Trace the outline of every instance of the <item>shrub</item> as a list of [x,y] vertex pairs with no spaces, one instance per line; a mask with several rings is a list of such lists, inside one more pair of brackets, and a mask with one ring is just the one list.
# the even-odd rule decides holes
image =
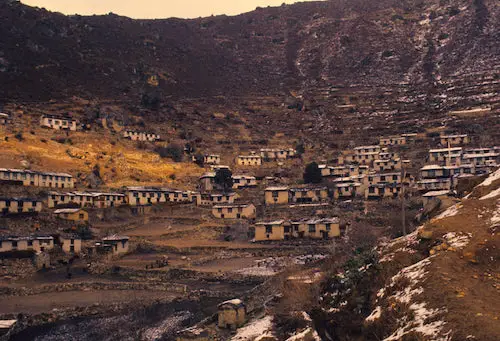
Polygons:
[[305,171],[303,177],[305,183],[320,183],[322,182],[322,178],[321,171],[319,168],[318,164],[316,162],[312,162],[306,166]]
[[182,162],[183,158],[184,149],[180,146],[175,144],[171,144],[166,147],[156,147],[155,150],[162,158],[170,158],[175,162]]
[[232,172],[228,169],[218,169],[216,173],[214,181],[215,181],[215,184],[219,186],[225,192],[229,191],[232,187],[233,185]]
[[199,167],[203,167],[204,165],[204,155],[200,154],[196,154],[194,157],[194,161]]
[[19,132],[15,134],[14,137],[19,141],[23,141],[24,139],[24,138],[21,132]]

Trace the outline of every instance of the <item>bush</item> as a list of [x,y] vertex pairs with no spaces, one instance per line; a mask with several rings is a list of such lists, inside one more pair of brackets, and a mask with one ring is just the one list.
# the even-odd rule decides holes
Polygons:
[[18,141],[22,141],[24,140],[23,136],[21,132],[19,132],[14,135],[14,136]]
[[321,171],[319,168],[318,164],[316,162],[312,162],[306,166],[305,171],[303,178],[305,183],[313,183],[317,184],[322,182],[322,178]]
[[219,186],[224,192],[228,192],[232,187],[233,185],[232,172],[228,169],[218,169],[216,173],[214,181],[215,181],[215,184]]
[[204,155],[200,154],[196,154],[194,157],[194,161],[199,167],[203,167],[204,165]]
[[166,147],[156,147],[155,150],[162,158],[170,158],[175,162],[182,162],[183,158],[184,150],[181,146],[175,144],[171,144]]

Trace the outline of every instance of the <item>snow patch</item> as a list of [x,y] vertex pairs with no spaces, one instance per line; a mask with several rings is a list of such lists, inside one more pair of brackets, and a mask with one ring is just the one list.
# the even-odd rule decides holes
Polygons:
[[231,341],[247,341],[253,340],[258,337],[267,333],[272,329],[272,316],[266,316],[264,317],[253,321],[247,325],[239,329],[238,330],[236,335],[231,338]]
[[311,339],[307,336],[312,336],[313,341],[314,340],[321,341],[321,339],[315,330],[314,330],[310,327],[303,331],[287,339],[286,341],[300,341],[308,339]]
[[445,239],[447,244],[455,248],[462,248],[466,246],[469,242],[470,238],[471,239],[472,235],[471,233],[465,234],[459,234],[455,232],[449,232],[443,236]]
[[446,210],[434,218],[433,221],[439,220],[457,215],[459,211],[459,210],[462,206],[461,204],[457,204],[450,207]]
[[372,312],[365,320],[367,322],[372,322],[380,318],[381,316],[382,310],[380,306],[377,306]]
[[494,173],[493,173],[478,186],[489,186],[495,181],[500,179],[500,169],[499,169]]
[[494,198],[498,196],[500,196],[500,188],[494,190],[488,194],[480,198],[480,200],[485,200]]

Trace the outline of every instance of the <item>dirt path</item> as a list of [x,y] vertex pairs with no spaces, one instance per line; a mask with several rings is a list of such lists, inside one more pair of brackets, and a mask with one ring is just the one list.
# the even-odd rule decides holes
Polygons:
[[26,313],[37,314],[45,312],[49,312],[54,309],[58,309],[69,308],[77,306],[89,306],[97,303],[101,304],[120,303],[158,299],[173,299],[176,295],[162,291],[134,290],[105,290],[101,291],[76,291],[47,293],[21,297],[17,296],[0,297],[0,314],[11,314]]

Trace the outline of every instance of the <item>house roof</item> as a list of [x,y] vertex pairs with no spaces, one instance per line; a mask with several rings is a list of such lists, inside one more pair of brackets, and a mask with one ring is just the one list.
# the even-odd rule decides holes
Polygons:
[[226,305],[230,305],[236,307],[243,307],[245,306],[243,302],[239,299],[234,299],[226,301],[218,305],[218,307],[221,307]]
[[378,145],[372,145],[368,146],[359,146],[354,148],[354,150],[367,149],[380,149],[380,146]]
[[268,187],[264,190],[267,191],[288,191],[289,189],[288,187],[282,186],[280,187]]
[[434,153],[451,152],[460,152],[462,151],[462,147],[455,147],[453,148],[447,148],[435,149],[431,149],[430,148],[429,153]]
[[0,197],[0,201],[11,201],[34,202],[40,202],[41,204],[41,200],[32,198],[25,198],[7,197]]
[[54,211],[54,214],[71,213],[76,213],[80,211],[83,211],[79,208],[65,208],[63,209],[58,209]]
[[13,327],[16,323],[18,321],[14,319],[12,320],[0,320],[0,329],[9,329]]
[[127,240],[131,239],[127,236],[114,235],[110,235],[110,236],[105,237],[101,240],[106,241],[117,241]]
[[256,177],[247,175],[233,175],[232,178],[235,179],[256,179]]
[[306,218],[298,220],[293,220],[292,219],[291,224],[335,224],[339,223],[340,219],[337,217],[331,217],[329,218]]
[[284,222],[284,220],[275,220],[277,221],[260,222],[259,222],[254,225],[261,225],[259,226],[268,225],[282,225]]
[[213,209],[224,208],[242,208],[251,206],[255,206],[252,204],[221,204],[219,205],[215,205],[212,207]]
[[4,113],[0,113],[0,117],[8,118],[10,116],[8,114]]
[[17,169],[0,168],[0,171],[7,172],[25,173],[28,174],[36,174],[54,176],[61,176],[68,177],[72,178],[72,175],[65,173],[45,172],[29,170]]
[[323,190],[327,190],[327,187],[323,187],[325,186],[321,187],[313,187],[295,188],[290,188],[290,191],[293,192],[305,192],[310,191]]
[[204,173],[201,177],[200,175],[200,179],[207,178],[213,178],[217,175],[216,174],[215,172],[206,172],[208,173]]
[[445,195],[451,194],[449,190],[442,190],[440,191],[431,191],[427,192],[421,196],[425,197],[433,197]]
[[29,236],[0,236],[0,240],[3,241],[12,241],[31,240],[51,240],[55,239],[51,236],[45,235],[33,235]]

